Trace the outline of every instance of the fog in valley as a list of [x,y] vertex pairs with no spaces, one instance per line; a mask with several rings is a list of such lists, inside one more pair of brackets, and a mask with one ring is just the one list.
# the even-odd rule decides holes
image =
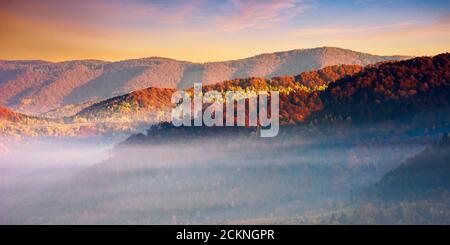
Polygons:
[[45,139],[17,142],[8,146],[10,150],[0,155],[0,224],[211,224],[234,223],[275,223],[294,218],[297,223],[317,224],[329,212],[349,204],[354,196],[380,179],[383,174],[398,166],[406,159],[419,152],[433,142],[434,138],[410,136],[383,138],[369,136],[362,139],[355,134],[348,133],[342,136],[337,133],[302,132],[271,139],[251,139],[247,137],[219,138],[212,136],[199,139],[185,139],[157,144],[117,146],[124,138]]

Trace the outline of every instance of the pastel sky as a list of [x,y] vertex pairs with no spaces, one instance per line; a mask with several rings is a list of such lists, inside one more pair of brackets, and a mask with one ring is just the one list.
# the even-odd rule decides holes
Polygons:
[[0,59],[37,59],[55,61],[78,59],[120,60],[140,57],[159,56],[199,62],[215,61],[242,58],[262,53],[302,48],[333,46],[376,54],[389,55],[397,54],[408,55],[432,55],[450,51],[450,0],[286,0],[153,0],[131,0],[125,1],[111,0],[0,0]]

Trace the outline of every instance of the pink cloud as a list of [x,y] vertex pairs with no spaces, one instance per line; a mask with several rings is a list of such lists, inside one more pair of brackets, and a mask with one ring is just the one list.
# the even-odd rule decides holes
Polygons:
[[240,30],[248,28],[270,28],[295,17],[304,12],[307,7],[303,0],[228,0],[224,2],[219,2],[211,0],[193,0],[189,1],[179,0],[166,1],[160,0],[151,1],[133,0],[126,1],[112,0],[81,0],[77,1],[67,0],[43,0],[39,1],[27,0],[2,0],[0,4],[0,10],[26,20],[51,23],[62,23],[69,28],[83,26],[87,28],[104,27],[117,27],[126,26],[131,28],[148,27],[159,24],[172,25],[184,24],[189,25],[195,25],[201,29],[211,29]]
[[18,0],[14,1],[6,0],[0,3],[0,11],[5,11],[12,15],[28,19],[33,19],[43,21],[58,21],[63,22],[69,25],[76,24],[89,24],[94,25],[98,24],[105,25],[116,24],[121,22],[125,24],[130,21],[138,21],[156,23],[174,24],[183,22],[199,5],[200,1],[171,1],[166,3],[165,1],[145,2],[135,0],[127,1],[95,0],[84,1],[60,0],[43,0],[39,1],[25,0]]
[[308,6],[303,1],[293,0],[232,0],[232,4],[231,7],[222,19],[222,27],[227,30],[237,30],[249,28],[269,28],[277,24],[293,18],[304,12]]
[[184,1],[174,4],[149,3],[145,3],[133,1],[130,1],[111,4],[106,4],[102,1],[99,1],[100,5],[97,9],[109,9],[109,13],[110,15],[123,20],[140,20],[168,24],[176,24],[181,23],[187,19],[199,8],[199,3],[202,1]]

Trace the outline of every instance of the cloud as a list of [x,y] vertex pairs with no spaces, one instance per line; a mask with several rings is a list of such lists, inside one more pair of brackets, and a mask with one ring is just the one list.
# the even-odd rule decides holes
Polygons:
[[375,34],[371,35],[372,38],[387,39],[400,39],[415,38],[422,37],[431,38],[439,36],[443,36],[450,37],[450,14],[449,14],[434,21],[435,22],[416,24],[418,23],[398,23],[398,28],[393,30],[389,29],[384,32],[379,34]]
[[0,3],[0,12],[5,12],[20,18],[45,22],[59,21],[69,25],[73,25],[77,24],[84,25],[116,25],[122,23],[125,25],[131,22],[138,22],[172,24],[181,23],[195,11],[201,1],[153,1],[132,0],[128,1],[108,0],[73,1],[71,0],[43,0],[39,1],[23,0],[5,0]]
[[93,27],[114,27],[129,26],[138,28],[162,25],[169,27],[181,25],[188,26],[190,25],[208,29],[240,30],[250,28],[270,28],[283,23],[303,13],[309,6],[304,0],[226,0],[222,1],[202,0],[185,1],[181,0],[155,0],[151,1],[139,0],[120,1],[116,0],[92,0],[88,1],[56,0],[43,0],[39,1],[25,0],[2,0],[0,4],[0,12],[4,12],[31,22],[36,21],[40,23],[63,23],[69,28],[78,26]]
[[293,18],[304,12],[309,6],[309,5],[302,1],[294,0],[238,0],[231,0],[231,4],[229,4],[224,15],[221,19],[221,26],[227,30],[239,30],[249,28],[269,28]]
[[[195,14],[193,13],[200,8],[202,1],[198,0],[188,1],[171,0],[173,1],[153,1],[149,2],[145,1],[138,1],[137,0],[124,2],[124,1],[110,3],[106,3],[110,6],[109,12],[105,13],[123,20],[140,20],[144,22],[153,22],[165,24],[177,24],[182,23]],[[104,6],[100,6],[96,9],[104,9]],[[106,2],[101,1],[100,5],[104,5]]]
[[365,25],[346,27],[348,26],[327,26],[319,27],[297,28],[291,30],[290,32],[293,36],[323,37],[346,36],[350,37],[353,36],[363,36],[373,38],[403,37],[410,36],[416,36],[420,35],[424,36],[450,34],[450,14],[430,23],[401,22],[378,25]]

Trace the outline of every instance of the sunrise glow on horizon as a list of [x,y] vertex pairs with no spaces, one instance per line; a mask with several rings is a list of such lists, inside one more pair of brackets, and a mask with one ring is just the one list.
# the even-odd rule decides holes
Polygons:
[[46,0],[41,1],[21,0],[16,1],[6,0],[0,2],[0,59],[12,60],[33,59],[56,61],[83,59],[98,59],[111,61],[154,56],[165,57],[196,62],[221,61],[248,57],[262,53],[328,46],[343,48],[380,55],[395,55],[428,56],[450,51],[450,1],[416,1],[364,0],[360,1],[300,0],[268,0],[258,1],[232,0],[210,1],[203,0],[185,1],[148,1],[143,0],[121,1],[115,0],[111,1],[97,0],[90,1]]

